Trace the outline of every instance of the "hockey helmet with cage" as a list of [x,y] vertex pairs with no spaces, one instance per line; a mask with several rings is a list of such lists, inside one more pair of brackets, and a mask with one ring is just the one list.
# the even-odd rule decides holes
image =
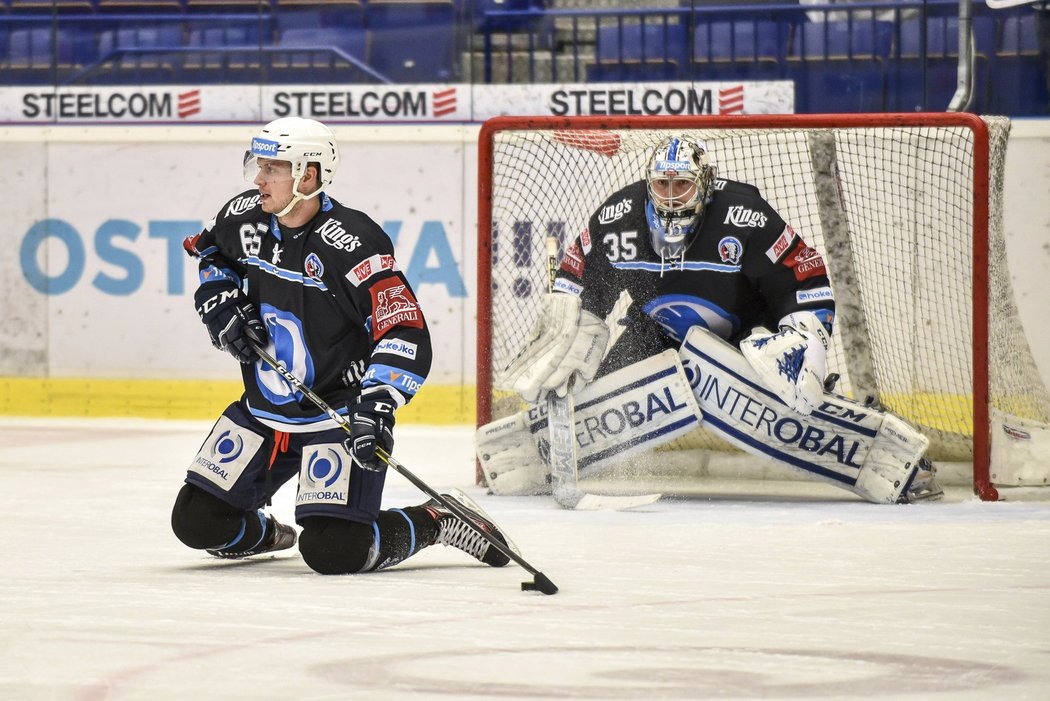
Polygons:
[[688,237],[695,230],[706,204],[710,200],[717,171],[713,158],[702,141],[683,135],[676,135],[664,138],[654,149],[648,162],[646,176],[649,199],[647,214],[653,247],[663,258],[681,257],[688,246]]
[[[298,201],[315,197],[331,183],[340,162],[338,147],[333,133],[327,126],[316,120],[298,117],[284,117],[272,121],[263,127],[253,138],[244,158],[244,178],[250,182],[254,181],[259,170],[258,159],[263,158],[289,162],[291,166],[291,177],[293,181],[291,202],[277,216],[284,216]],[[307,194],[299,192],[299,184],[310,163],[317,163],[319,185],[317,191]]]

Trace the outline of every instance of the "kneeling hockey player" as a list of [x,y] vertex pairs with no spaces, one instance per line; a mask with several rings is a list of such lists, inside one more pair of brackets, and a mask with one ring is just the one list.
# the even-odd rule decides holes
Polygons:
[[[194,460],[172,510],[172,528],[182,543],[221,558],[239,558],[287,549],[296,544],[296,530],[261,510],[280,486],[298,477],[295,517],[302,529],[298,550],[309,567],[323,574],[357,573],[390,567],[434,543],[451,544],[490,566],[506,565],[508,558],[434,500],[402,509],[380,510],[386,471],[375,450],[392,451],[395,410],[409,402],[429,373],[432,355],[429,331],[412,289],[395,262],[391,240],[369,216],[338,203],[325,192],[340,162],[336,140],[325,124],[293,116],[268,123],[253,139],[244,160],[245,178],[256,186],[230,199],[203,231],[184,242],[189,254],[199,259],[200,285],[193,298],[213,344],[240,361],[245,393],[222,413]],[[257,356],[253,343],[264,349],[351,422],[352,438]],[[460,492],[449,496],[461,502],[479,526],[505,543],[504,537],[481,509]]]
[[[593,474],[611,462],[649,449],[694,429],[699,422],[747,452],[775,460],[813,478],[839,486],[876,503],[908,502],[940,495],[930,464],[924,457],[929,440],[905,422],[886,412],[825,391],[826,357],[836,309],[825,263],[750,184],[717,177],[714,160],[703,142],[681,134],[661,141],[648,159],[645,177],[611,194],[592,215],[586,228],[567,249],[527,344],[496,380],[502,388],[517,391],[528,403],[539,404],[551,391],[562,397],[571,391],[576,402],[575,433],[580,475]],[[497,494],[549,493],[548,469],[537,450],[545,421],[544,406],[535,406],[523,413],[483,426],[477,434],[478,454],[490,489]],[[629,295],[629,306],[618,322],[605,323],[622,293]],[[610,326],[623,330],[609,347]]]

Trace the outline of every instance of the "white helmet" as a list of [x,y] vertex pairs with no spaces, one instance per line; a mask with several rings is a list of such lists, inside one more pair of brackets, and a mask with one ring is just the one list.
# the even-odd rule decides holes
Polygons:
[[655,148],[649,160],[646,175],[650,204],[648,216],[653,247],[663,257],[678,257],[684,255],[687,237],[695,228],[704,207],[710,199],[717,171],[713,158],[703,142],[686,136],[671,136],[662,140]]
[[[246,180],[253,181],[258,171],[258,157],[290,162],[293,181],[293,200],[276,216],[282,216],[288,213],[296,202],[316,196],[331,183],[340,161],[337,143],[331,130],[319,121],[300,117],[287,117],[277,119],[264,126],[252,140],[250,149],[245,153],[244,174]],[[309,163],[318,163],[320,187],[314,193],[304,194],[299,192],[298,187]]]

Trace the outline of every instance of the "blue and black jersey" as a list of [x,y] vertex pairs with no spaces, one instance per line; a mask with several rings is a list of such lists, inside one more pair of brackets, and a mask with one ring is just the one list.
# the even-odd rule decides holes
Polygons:
[[645,180],[633,183],[613,194],[594,212],[587,227],[564,253],[554,290],[579,295],[584,309],[605,319],[623,291],[628,291],[634,304],[633,313],[641,312],[657,323],[668,342],[680,343],[691,326],[700,325],[734,343],[747,336],[755,325],[775,329],[781,318],[798,310],[813,311],[830,330],[834,315],[834,300],[824,261],[779,215],[753,185],[722,179],[715,181],[713,198],[707,205],[683,259],[662,260],[651,244],[648,217],[652,215]]
[[[342,412],[364,387],[387,385],[399,401],[408,402],[424,382],[432,362],[432,349],[426,321],[410,285],[395,262],[392,243],[380,226],[362,212],[347,208],[322,192],[320,212],[302,229],[283,231],[275,217],[262,211],[257,190],[249,190],[228,201],[204,231],[184,243],[188,252],[199,259],[201,284],[234,282],[258,308],[269,335],[271,354],[331,406]],[[335,424],[306,398],[294,392],[278,374],[260,361],[242,367],[246,404],[253,416],[273,428],[289,432],[322,430]]]

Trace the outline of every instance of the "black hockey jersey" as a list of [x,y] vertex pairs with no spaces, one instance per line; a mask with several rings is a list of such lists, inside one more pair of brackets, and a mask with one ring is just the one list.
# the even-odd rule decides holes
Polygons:
[[[230,200],[203,231],[185,242],[186,251],[200,259],[200,283],[224,279],[234,280],[257,307],[269,335],[271,354],[331,406],[343,413],[362,388],[380,384],[392,387],[408,402],[428,375],[432,358],[430,336],[423,313],[410,286],[395,262],[391,241],[379,225],[362,212],[345,207],[321,192],[321,210],[303,229],[283,233],[275,217],[262,211],[257,190],[249,190]],[[265,424],[283,431],[317,430],[335,425],[329,418],[261,361],[242,366],[245,400],[251,413]]]
[[782,317],[798,310],[813,311],[829,329],[834,316],[834,300],[823,258],[789,227],[753,185],[724,179],[715,180],[713,199],[707,204],[683,260],[662,260],[651,244],[648,216],[652,216],[645,181],[637,181],[611,195],[593,214],[588,225],[563,256],[554,290],[580,295],[583,308],[603,319],[610,313],[622,290],[627,292],[642,312],[658,323],[667,337],[679,344],[690,327],[698,324],[735,343],[760,324],[774,330]]

